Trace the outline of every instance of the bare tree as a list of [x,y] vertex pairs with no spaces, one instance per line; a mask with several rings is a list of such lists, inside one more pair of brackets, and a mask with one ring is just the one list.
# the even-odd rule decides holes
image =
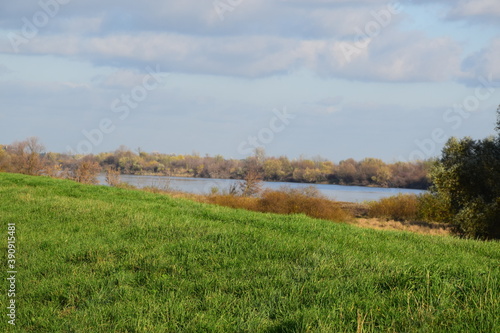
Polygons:
[[263,175],[262,165],[256,157],[250,157],[245,161],[246,165],[245,170],[246,168],[244,179],[239,185],[239,189],[242,196],[252,196],[256,195],[262,191],[263,181],[262,183]]
[[105,179],[108,185],[112,186],[116,186],[120,184],[121,180],[120,179],[120,171],[115,168],[110,166],[106,168],[106,179]]
[[20,142],[15,142],[9,146],[8,150],[11,156],[11,164],[13,171],[29,175],[39,175],[43,174],[46,162],[44,158],[45,147],[40,143],[38,138],[34,137],[32,137]]

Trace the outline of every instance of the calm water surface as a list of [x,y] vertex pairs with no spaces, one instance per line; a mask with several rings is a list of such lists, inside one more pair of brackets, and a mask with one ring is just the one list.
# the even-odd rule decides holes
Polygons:
[[[386,197],[396,195],[399,193],[410,193],[417,194],[424,193],[425,191],[409,189],[381,188],[354,186],[293,183],[279,182],[264,182],[264,188],[273,189],[277,189],[283,186],[287,186],[293,188],[301,188],[309,186],[313,186],[329,198],[340,201],[351,202],[360,202],[380,199]],[[121,175],[121,181],[126,182],[139,188],[151,186],[162,188],[168,187],[172,189],[190,193],[203,194],[210,193],[212,187],[216,187],[222,190],[227,190],[232,184],[240,182],[240,180],[220,179],[191,178],[179,177],[145,176],[125,175]],[[105,184],[105,176],[100,176],[99,180],[101,184]]]

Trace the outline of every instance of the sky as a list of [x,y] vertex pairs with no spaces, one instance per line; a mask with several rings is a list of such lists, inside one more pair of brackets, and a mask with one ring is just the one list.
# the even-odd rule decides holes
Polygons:
[[241,159],[249,156],[256,147],[264,148],[268,156],[287,156],[291,158],[315,158],[319,156],[337,162],[349,158],[376,157],[388,162],[416,160],[438,156],[447,138],[469,136],[480,139],[494,134],[497,107],[500,103],[500,7],[497,0],[422,0],[391,2],[376,0],[153,0],[139,1],[107,0],[35,0],[29,1],[1,1],[0,9],[0,144],[6,144],[37,136],[49,151],[82,154],[113,151],[121,145],[150,152],[181,154],[199,153]]

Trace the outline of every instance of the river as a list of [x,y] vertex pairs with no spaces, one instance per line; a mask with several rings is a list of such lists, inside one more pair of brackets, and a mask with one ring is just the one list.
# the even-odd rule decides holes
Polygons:
[[[275,182],[264,182],[264,188],[271,189],[278,189],[283,186],[287,186],[293,188],[301,188],[309,186],[313,186],[326,196],[331,199],[348,202],[359,202],[377,200],[400,193],[409,194],[418,194],[426,192],[421,190],[393,188],[382,188],[355,186],[349,186],[322,184],[309,184],[297,183]],[[123,181],[139,188],[151,186],[161,188],[167,188],[180,191],[199,194],[205,194],[210,193],[212,187],[216,187],[222,190],[227,190],[232,184],[240,182],[242,180],[220,179],[192,178],[180,177],[147,176],[123,175],[119,177]],[[102,174],[99,178],[100,184],[106,185],[105,178]]]

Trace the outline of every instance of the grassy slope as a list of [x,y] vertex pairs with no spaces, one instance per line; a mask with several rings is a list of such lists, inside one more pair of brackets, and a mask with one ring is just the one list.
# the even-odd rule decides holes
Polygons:
[[[364,331],[481,332],[500,332],[499,313],[500,242],[488,243],[444,237],[423,236],[409,233],[371,230],[304,217],[263,214],[206,205],[160,195],[112,188],[80,185],[73,182],[0,173],[0,219],[2,227],[1,248],[5,260],[8,222],[16,222],[18,242],[18,305],[17,332],[219,332],[227,331],[270,332],[354,332],[362,326]],[[8,326],[6,316],[2,314],[0,332]],[[2,310],[6,304],[5,295],[2,299]]]

